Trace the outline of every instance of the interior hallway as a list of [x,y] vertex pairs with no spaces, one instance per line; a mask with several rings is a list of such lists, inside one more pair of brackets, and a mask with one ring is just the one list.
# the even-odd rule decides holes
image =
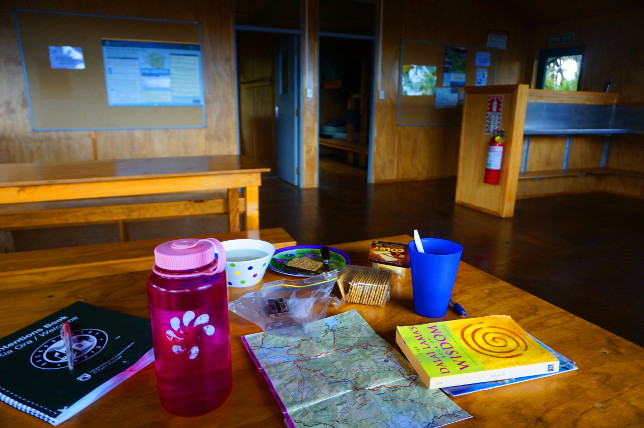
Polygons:
[[[518,201],[513,219],[502,219],[454,204],[455,178],[370,185],[366,183],[366,171],[322,158],[320,164],[320,186],[316,189],[300,189],[273,177],[265,177],[260,192],[261,228],[284,227],[299,244],[329,244],[412,233],[416,227],[423,236],[450,239],[464,245],[463,260],[522,289],[640,345],[644,345],[642,306],[644,222],[644,201],[610,194],[583,194],[531,199]],[[118,241],[117,227],[112,224],[50,229],[14,231],[13,236],[17,251],[43,248]],[[129,228],[132,239],[171,238],[223,231],[227,229],[225,218],[218,216],[132,223]]]

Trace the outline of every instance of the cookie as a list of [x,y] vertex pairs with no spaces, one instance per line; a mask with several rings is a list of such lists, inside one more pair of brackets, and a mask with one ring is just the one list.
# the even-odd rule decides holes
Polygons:
[[285,265],[289,267],[306,271],[312,272],[316,272],[321,271],[323,267],[323,263],[319,261],[314,260],[307,257],[297,257],[288,261]]

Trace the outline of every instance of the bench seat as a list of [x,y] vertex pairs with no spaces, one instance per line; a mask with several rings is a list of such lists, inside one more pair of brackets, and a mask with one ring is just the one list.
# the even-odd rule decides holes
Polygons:
[[[153,250],[156,246],[171,239],[157,239],[81,246],[7,253],[0,253],[0,290],[27,287],[33,285],[97,277],[137,271],[150,270],[154,262]],[[272,243],[278,248],[295,245],[295,240],[282,228],[220,233],[191,237],[200,238],[213,237],[221,241],[233,239],[261,239]]]

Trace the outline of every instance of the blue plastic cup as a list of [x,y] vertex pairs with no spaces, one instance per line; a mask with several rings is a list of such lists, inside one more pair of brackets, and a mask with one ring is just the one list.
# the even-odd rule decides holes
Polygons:
[[446,315],[463,249],[462,246],[452,241],[432,238],[421,239],[425,252],[419,252],[413,239],[409,244],[414,309],[417,314],[429,318],[440,318]]

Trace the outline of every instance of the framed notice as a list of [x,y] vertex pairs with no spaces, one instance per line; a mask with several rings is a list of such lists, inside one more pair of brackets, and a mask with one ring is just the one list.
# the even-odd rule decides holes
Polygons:
[[96,15],[74,14],[18,9],[15,13],[33,131],[73,130],[179,128],[205,128],[205,111],[200,28],[198,22],[130,18]]
[[203,87],[201,69],[201,50],[199,44],[189,43],[113,40],[102,40],[102,47],[108,105],[113,106],[203,106]]

